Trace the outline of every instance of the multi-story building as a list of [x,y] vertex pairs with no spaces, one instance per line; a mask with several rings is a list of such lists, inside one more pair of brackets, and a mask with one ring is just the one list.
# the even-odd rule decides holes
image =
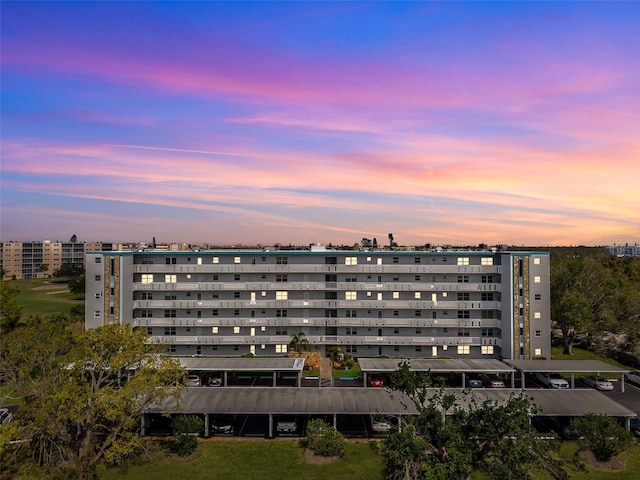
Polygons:
[[64,264],[84,266],[85,254],[90,251],[104,251],[113,249],[111,244],[98,242],[93,243],[77,242],[54,242],[46,240],[34,242],[1,242],[0,247],[0,266],[4,273],[4,278],[30,279],[50,276]]
[[618,245],[610,246],[606,247],[607,252],[613,255],[618,255],[616,256],[623,257],[628,256],[640,258],[640,244],[636,243],[632,245],[627,244],[623,245]]
[[285,251],[201,251],[179,252],[138,251],[132,252],[88,252],[86,263],[86,328],[93,328],[112,322],[128,323],[134,328],[145,328],[153,341],[168,343],[170,352],[180,355],[281,355],[287,353],[291,334],[303,333],[314,349],[324,352],[333,345],[356,356],[483,358],[525,359],[550,357],[549,254],[540,252],[437,251],[336,251],[313,247],[307,250]]

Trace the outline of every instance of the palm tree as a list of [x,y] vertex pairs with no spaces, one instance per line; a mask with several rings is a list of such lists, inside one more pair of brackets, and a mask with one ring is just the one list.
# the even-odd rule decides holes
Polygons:
[[339,360],[343,353],[340,347],[338,346],[331,346],[326,349],[326,353],[329,358],[331,359],[332,363],[333,364]]
[[298,334],[291,334],[290,337],[291,339],[288,346],[292,350],[298,352],[296,353],[301,353],[309,349],[311,345],[303,332],[299,332]]

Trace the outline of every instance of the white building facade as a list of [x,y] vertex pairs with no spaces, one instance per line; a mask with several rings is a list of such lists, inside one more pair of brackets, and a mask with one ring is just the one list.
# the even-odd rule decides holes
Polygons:
[[356,357],[473,358],[523,359],[550,358],[549,254],[542,252],[445,251],[337,251],[312,247],[308,250],[253,251],[237,250],[173,252],[161,251],[119,252],[87,252],[86,257],[86,329],[117,322],[145,329],[154,341],[167,343],[170,352],[178,355],[237,356],[247,354],[270,356],[287,355],[290,335],[302,332],[314,350],[324,353],[328,347],[337,346]]

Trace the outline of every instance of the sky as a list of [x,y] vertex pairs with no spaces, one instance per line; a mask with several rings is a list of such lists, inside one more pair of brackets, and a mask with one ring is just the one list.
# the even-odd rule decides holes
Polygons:
[[366,237],[385,244],[390,232],[399,245],[608,245],[640,242],[640,2],[1,2],[1,199],[0,236],[2,241],[67,240],[75,233],[79,241],[196,243],[257,245],[326,243],[351,245]]

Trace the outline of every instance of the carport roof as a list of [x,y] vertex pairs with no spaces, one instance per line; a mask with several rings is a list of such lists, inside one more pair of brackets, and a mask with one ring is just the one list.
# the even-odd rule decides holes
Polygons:
[[406,361],[408,362],[412,371],[430,371],[436,373],[450,372],[505,373],[513,372],[514,368],[498,360],[492,359],[399,359],[366,358],[359,357],[358,362],[362,371],[367,373],[374,372],[391,372],[396,370],[401,362]]
[[179,357],[178,359],[183,369],[191,371],[292,371],[301,372],[304,367],[304,358],[241,358],[237,357],[233,358],[211,357]]
[[[398,392],[391,392],[385,389],[363,388],[302,388],[222,387],[220,388],[188,388],[183,391],[180,400],[180,407],[177,411],[175,399],[171,398],[164,401],[158,408],[148,409],[146,413],[178,412],[192,414],[212,413],[221,414],[362,414],[380,413],[391,415],[414,414],[418,411],[407,397]],[[590,412],[622,417],[636,417],[635,413],[601,393],[592,389],[569,390],[540,390],[525,390],[535,405],[542,409],[541,415],[569,416],[580,415]],[[469,393],[480,402],[485,400],[506,401],[511,393],[518,393],[522,390],[502,389],[476,389]],[[461,389],[447,389],[456,394],[461,405],[468,405],[469,399]],[[439,390],[433,388],[433,395]]]
[[504,360],[517,369],[524,372],[558,372],[581,373],[627,373],[629,370],[622,368],[597,360]]

